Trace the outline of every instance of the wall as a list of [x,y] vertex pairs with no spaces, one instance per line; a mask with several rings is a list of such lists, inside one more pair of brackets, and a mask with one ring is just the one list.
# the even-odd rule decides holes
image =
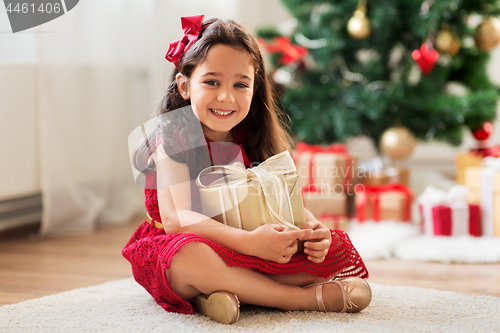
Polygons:
[[22,64],[11,65],[5,64],[0,64],[0,193],[0,200],[13,198],[40,192],[37,135],[37,115],[35,111],[35,93],[36,69],[34,65]]

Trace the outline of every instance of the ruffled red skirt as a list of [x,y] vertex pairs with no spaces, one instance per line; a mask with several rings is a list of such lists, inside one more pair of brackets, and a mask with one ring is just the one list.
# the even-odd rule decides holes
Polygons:
[[360,256],[352,244],[347,234],[341,230],[332,230],[332,244],[324,261],[318,264],[307,260],[307,255],[303,252],[295,254],[288,263],[282,264],[250,256],[242,255],[200,236],[191,233],[171,234],[166,234],[164,230],[153,227],[146,220],[137,229],[122,251],[123,255],[131,264],[135,280],[149,292],[160,306],[167,311],[188,314],[194,313],[192,304],[178,296],[171,288],[167,279],[165,270],[169,267],[172,259],[182,246],[193,241],[203,242],[208,245],[231,267],[236,267],[252,269],[264,274],[285,275],[290,275],[304,272],[316,276],[326,278],[333,275],[341,277],[350,276],[357,276],[361,278],[368,278],[368,272]]

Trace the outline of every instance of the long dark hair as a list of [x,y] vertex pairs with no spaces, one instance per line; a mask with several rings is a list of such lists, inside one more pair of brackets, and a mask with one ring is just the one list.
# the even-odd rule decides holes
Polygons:
[[254,92],[249,112],[246,118],[236,126],[235,130],[244,132],[246,138],[243,147],[249,158],[253,162],[261,162],[270,157],[285,150],[291,150],[291,139],[287,131],[288,127],[287,118],[278,108],[273,98],[272,88],[268,79],[262,55],[256,40],[248,31],[232,20],[225,21],[215,18],[204,20],[203,26],[207,26],[203,31],[198,40],[185,53],[178,66],[178,70],[174,69],[169,83],[157,111],[157,121],[147,134],[145,140],[140,143],[134,155],[133,162],[136,168],[142,172],[151,171],[155,166],[149,155],[160,132],[163,146],[166,153],[174,160],[181,163],[187,163],[192,175],[200,171],[197,166],[206,166],[207,153],[200,149],[191,149],[187,147],[196,147],[198,142],[203,139],[203,134],[199,130],[199,121],[193,112],[180,112],[170,117],[169,112],[185,107],[189,107],[191,102],[182,98],[176,83],[176,76],[179,72],[189,79],[197,66],[204,62],[211,47],[220,44],[242,48],[248,52],[252,60],[255,73]]

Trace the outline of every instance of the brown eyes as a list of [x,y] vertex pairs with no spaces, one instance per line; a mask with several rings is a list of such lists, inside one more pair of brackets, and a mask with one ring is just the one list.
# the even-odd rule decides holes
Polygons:
[[[204,83],[210,86],[217,86],[220,84],[217,81],[213,80],[208,80],[210,81],[205,81]],[[234,87],[239,88],[248,88],[248,85],[247,85],[243,83],[238,83],[234,85]]]

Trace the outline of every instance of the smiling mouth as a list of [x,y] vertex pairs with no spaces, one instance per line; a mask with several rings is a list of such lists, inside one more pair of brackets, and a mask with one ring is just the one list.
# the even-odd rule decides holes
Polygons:
[[229,111],[223,111],[214,109],[210,109],[211,112],[217,115],[222,116],[226,116],[231,114],[236,111],[233,110]]

